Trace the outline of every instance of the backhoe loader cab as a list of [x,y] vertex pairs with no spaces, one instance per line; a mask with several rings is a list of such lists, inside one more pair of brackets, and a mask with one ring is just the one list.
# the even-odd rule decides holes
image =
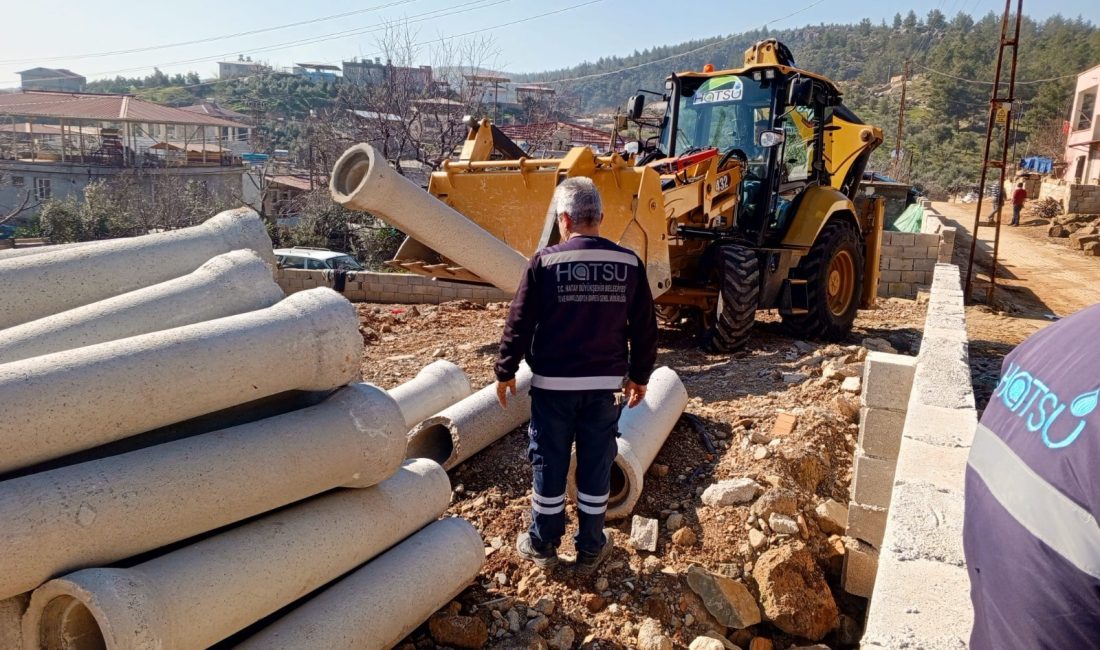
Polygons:
[[[647,275],[662,318],[673,321],[696,315],[707,345],[717,351],[733,350],[745,342],[758,309],[777,309],[785,324],[801,337],[837,339],[847,335],[858,307],[874,301],[883,200],[857,192],[870,152],[883,141],[880,129],[864,124],[841,104],[839,90],[827,78],[796,68],[787,47],[771,39],[748,48],[742,68],[676,73],[666,80],[666,112],[660,124],[643,119],[645,95],[632,97],[623,118],[658,128],[659,135],[621,154],[598,155],[588,147],[576,147],[560,158],[531,159],[488,120],[473,120],[458,159],[445,161],[429,180],[428,191],[443,203],[434,209],[392,184],[369,147],[349,150],[333,170],[333,196],[344,205],[372,212],[420,238],[408,238],[390,264],[417,274],[468,282],[489,282],[508,289],[512,271],[503,272],[499,262],[469,254],[470,241],[455,241],[450,226],[467,221],[501,252],[495,259],[504,260],[514,251],[524,258],[558,240],[555,217],[549,210],[554,187],[567,177],[587,176],[600,188],[605,212],[602,235],[635,251],[646,265]],[[440,226],[412,228],[414,215],[422,227],[426,209]]]

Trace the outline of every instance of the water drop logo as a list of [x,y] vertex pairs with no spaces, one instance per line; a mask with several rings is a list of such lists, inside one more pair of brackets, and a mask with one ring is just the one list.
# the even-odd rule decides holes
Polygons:
[[1062,440],[1054,441],[1049,437],[1049,430],[1054,418],[1043,427],[1042,438],[1044,443],[1048,448],[1055,449],[1063,448],[1072,444],[1083,431],[1086,424],[1085,418],[1093,413],[1100,400],[1100,388],[1080,395],[1074,399],[1070,406],[1070,413],[1075,417],[1080,418],[1074,430]]

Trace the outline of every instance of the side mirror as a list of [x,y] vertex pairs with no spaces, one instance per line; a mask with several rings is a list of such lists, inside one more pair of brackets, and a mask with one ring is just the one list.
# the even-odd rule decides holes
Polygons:
[[765,148],[769,148],[777,146],[785,141],[785,134],[783,130],[779,129],[763,131],[760,135],[759,140],[759,146]]
[[795,106],[805,106],[811,104],[813,97],[813,79],[796,77],[791,80],[788,95],[788,105]]
[[627,113],[630,119],[635,121],[641,118],[645,103],[644,95],[637,95],[631,96],[627,103]]

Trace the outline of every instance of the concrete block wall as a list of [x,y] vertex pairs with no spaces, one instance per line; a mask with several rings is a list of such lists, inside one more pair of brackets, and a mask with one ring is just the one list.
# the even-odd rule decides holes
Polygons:
[[956,228],[948,226],[942,216],[933,210],[929,201],[922,199],[921,204],[925,211],[922,233],[883,232],[878,293],[880,297],[914,298],[918,290],[926,288],[931,284],[935,265],[939,262],[950,262],[953,252]]
[[1052,198],[1062,203],[1063,213],[1073,213],[1096,214],[1100,213],[1100,185],[1076,184],[1069,184],[1062,181],[1044,181],[1039,192],[1039,199]]
[[[899,446],[882,541],[878,550],[877,569],[862,646],[865,650],[884,650],[902,647],[925,648],[966,648],[973,619],[962,545],[963,491],[966,463],[977,419],[969,371],[968,346],[959,269],[953,265],[938,263],[931,288],[925,330],[916,366]],[[857,528],[876,530],[878,522],[856,513]]]
[[[455,300],[467,300],[478,303],[510,301],[511,296],[494,287],[443,281],[411,274],[367,272],[348,272],[345,281],[343,295],[352,302],[373,302],[415,304],[435,304]],[[334,288],[335,279],[332,271],[293,269],[279,269],[276,274],[277,283],[287,294],[318,287]]]
[[846,591],[862,597],[870,597],[874,586],[879,550],[881,546],[892,494],[893,483],[904,422],[915,371],[916,358],[878,352],[870,352],[865,359],[859,437],[854,462],[852,492],[849,504],[846,536],[852,539],[846,545],[843,585]]

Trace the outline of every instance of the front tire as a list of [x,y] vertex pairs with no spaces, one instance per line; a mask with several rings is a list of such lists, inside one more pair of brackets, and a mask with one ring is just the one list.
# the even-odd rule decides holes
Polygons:
[[851,223],[841,220],[834,220],[825,225],[808,254],[794,271],[791,277],[807,280],[806,290],[808,313],[783,316],[783,325],[798,337],[836,341],[844,339],[852,328],[862,292],[864,257],[858,231]]
[[760,294],[760,275],[758,258],[752,250],[742,246],[728,244],[720,247],[718,253],[721,273],[719,297],[715,323],[706,334],[706,347],[714,352],[726,353],[738,350],[746,344],[754,322]]

